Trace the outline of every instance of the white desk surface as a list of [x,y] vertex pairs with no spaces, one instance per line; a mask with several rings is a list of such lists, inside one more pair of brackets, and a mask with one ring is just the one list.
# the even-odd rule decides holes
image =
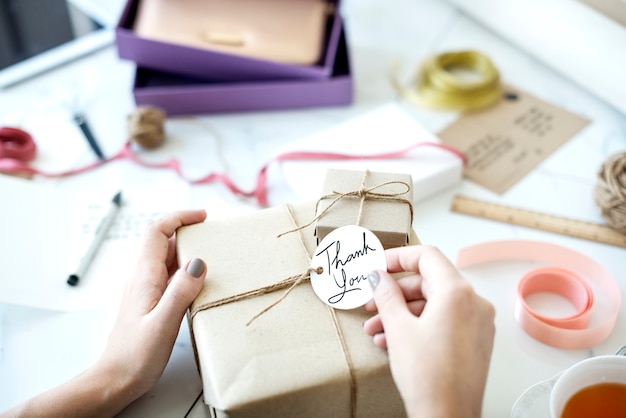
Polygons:
[[[157,161],[175,155],[190,172],[228,171],[236,183],[251,189],[258,169],[279,149],[293,141],[383,105],[396,101],[426,129],[434,133],[454,119],[456,115],[421,110],[400,101],[389,82],[388,71],[391,61],[399,58],[403,64],[402,77],[407,81],[418,64],[432,53],[469,48],[483,51],[493,59],[507,82],[588,118],[593,122],[504,195],[498,196],[467,180],[417,205],[414,227],[422,242],[438,246],[453,260],[461,247],[495,239],[527,238],[560,244],[589,255],[609,270],[618,282],[624,298],[626,290],[625,249],[454,214],[449,209],[453,195],[459,193],[503,203],[598,222],[600,218],[591,198],[597,169],[609,154],[626,149],[626,117],[611,107],[447,4],[436,0],[345,0],[343,7],[352,59],[355,87],[355,103],[348,107],[169,118],[166,125],[169,144],[157,153]],[[126,115],[135,109],[131,93],[133,64],[118,59],[113,46],[85,58],[0,92],[0,126],[19,121],[45,148],[43,165],[55,171],[64,165],[60,161],[72,157],[76,166],[94,159],[62,103],[76,94],[106,154],[114,154],[126,140]],[[5,304],[0,306],[0,410],[6,409],[79,373],[99,356],[115,314],[114,300],[106,308],[74,312],[59,312]],[[622,307],[614,332],[600,344],[587,350],[559,350],[534,341],[515,324],[512,311],[516,276],[488,269],[469,276],[478,292],[493,302],[497,309],[497,333],[484,404],[484,417],[507,418],[515,401],[527,387],[550,377],[578,360],[594,355],[612,353],[626,342],[626,316]],[[202,388],[195,368],[188,330],[183,326],[169,365],[155,389],[123,412],[120,416],[184,416]],[[101,169],[63,180],[38,180],[75,193],[92,189],[151,184],[176,180],[171,172],[144,169],[126,162],[116,162]],[[206,208],[211,216],[225,209],[254,210],[254,204],[231,196],[220,184],[192,187],[189,200],[181,205]],[[276,175],[269,179],[273,187],[270,197],[272,206],[290,201],[295,195]],[[60,140],[76,144],[72,149],[53,147]],[[9,262],[12,254],[2,254],[2,263]],[[3,276],[0,280],[19,280]]]

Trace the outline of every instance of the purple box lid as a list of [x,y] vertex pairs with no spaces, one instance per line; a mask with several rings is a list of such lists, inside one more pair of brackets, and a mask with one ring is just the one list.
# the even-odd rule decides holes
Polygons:
[[281,78],[303,79],[308,78],[325,78],[331,76],[342,26],[338,2],[335,7],[335,12],[327,24],[325,49],[317,65],[307,66],[288,64],[240,56],[146,39],[138,37],[133,30],[133,26],[137,11],[139,0],[128,0],[116,28],[116,44],[119,57],[133,61],[139,66],[183,75],[214,80],[263,80]]
[[161,108],[169,115],[188,115],[192,114],[291,109],[312,107],[348,105],[352,103],[353,95],[353,86],[350,68],[348,47],[345,36],[342,30],[331,77],[322,79],[292,80],[279,79],[256,81],[232,81],[197,79],[140,67],[137,68],[133,92],[137,106],[149,105]]

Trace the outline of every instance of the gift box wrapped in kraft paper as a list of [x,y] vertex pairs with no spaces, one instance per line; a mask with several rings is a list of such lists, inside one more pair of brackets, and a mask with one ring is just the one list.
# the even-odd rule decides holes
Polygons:
[[[177,249],[180,262],[198,256],[207,263],[207,274],[203,289],[192,305],[188,316],[195,353],[203,384],[204,400],[211,410],[211,416],[236,418],[285,417],[313,418],[326,417],[405,417],[403,404],[391,377],[386,351],[376,347],[361,326],[371,314],[360,308],[349,310],[335,310],[319,300],[306,278],[316,244],[311,220],[315,217],[315,201],[264,209],[245,216],[182,227],[177,232]],[[418,244],[417,236],[412,231],[410,243]],[[278,236],[283,233],[308,224],[305,228]]]
[[409,239],[413,217],[413,204],[412,179],[410,174],[347,170],[339,169],[328,169],[325,177],[322,196],[317,204],[317,219],[314,232],[319,243],[324,237],[338,227],[353,224],[362,226],[372,231],[378,238],[385,249],[407,245]]

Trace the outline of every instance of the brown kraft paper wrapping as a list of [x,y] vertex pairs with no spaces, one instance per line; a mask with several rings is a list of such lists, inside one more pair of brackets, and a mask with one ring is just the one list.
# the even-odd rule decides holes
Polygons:
[[412,179],[409,174],[375,172],[334,169],[328,169],[326,175],[322,192],[323,196],[318,203],[317,212],[318,219],[316,223],[315,234],[319,243],[328,234],[338,227],[349,225],[360,225],[372,231],[379,238],[385,249],[407,245],[409,241],[412,222],[412,206],[413,202]]
[[[285,295],[285,289],[234,301],[202,310],[202,306],[274,284],[290,277],[299,277],[306,271],[316,246],[312,225],[277,238],[278,234],[308,223],[315,217],[315,203],[311,202],[262,210],[243,217],[202,223],[180,228],[177,233],[179,262],[200,256],[207,264],[207,276],[202,290],[190,309],[190,327],[204,392],[204,399],[217,417],[405,417],[403,404],[391,377],[386,351],[376,347],[361,325],[371,314],[360,308],[348,311],[333,310],[317,298],[308,281],[298,285],[279,303],[247,325],[250,320]],[[418,243],[417,237],[411,232],[411,243]]]

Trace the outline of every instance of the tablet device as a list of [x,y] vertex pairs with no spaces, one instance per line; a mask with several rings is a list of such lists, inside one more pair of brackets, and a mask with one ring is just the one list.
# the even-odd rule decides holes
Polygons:
[[0,0],[0,88],[14,84],[76,58],[96,50],[112,43],[114,36],[112,25],[99,19],[89,6],[92,2],[86,1],[56,0]]

